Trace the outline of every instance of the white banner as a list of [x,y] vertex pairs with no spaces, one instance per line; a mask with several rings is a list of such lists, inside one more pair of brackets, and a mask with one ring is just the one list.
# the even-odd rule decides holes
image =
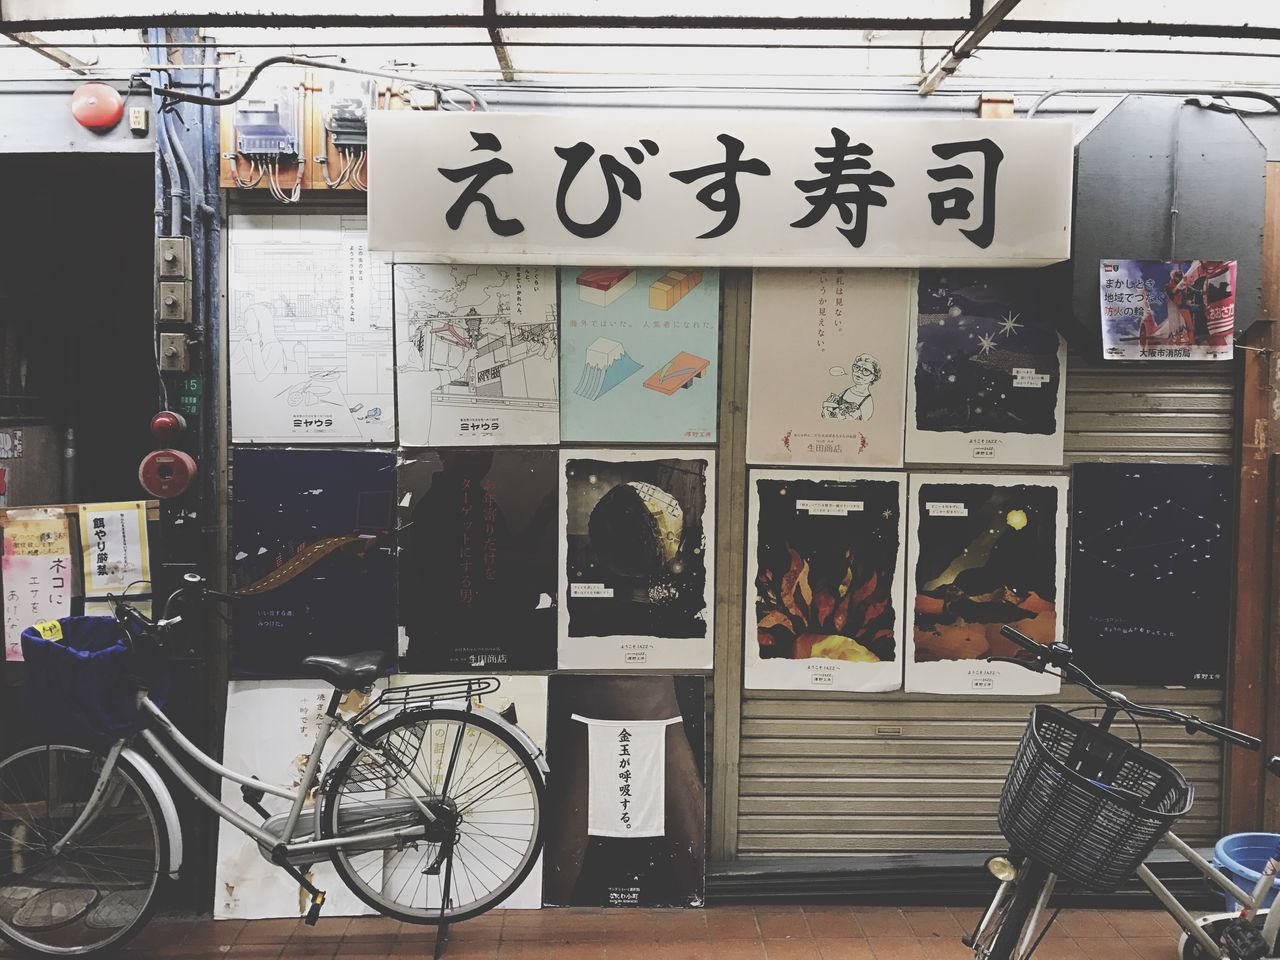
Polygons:
[[618,721],[590,719],[573,713],[572,719],[588,725],[589,762],[588,831],[589,836],[620,837],[660,837],[665,835],[665,765],[666,727],[682,721],[680,717],[661,720]]
[[796,266],[976,266],[1045,264],[1069,258],[1073,163],[1071,124],[1064,121],[880,118],[839,114],[785,114],[743,111],[527,114],[375,112],[369,118],[370,155],[375,158],[369,196],[370,247],[435,262],[650,266],[681,265]]

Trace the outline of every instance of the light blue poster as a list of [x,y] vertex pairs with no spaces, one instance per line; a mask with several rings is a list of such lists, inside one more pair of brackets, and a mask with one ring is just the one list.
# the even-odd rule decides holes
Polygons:
[[561,306],[561,438],[566,441],[709,443],[716,439],[719,365],[719,270],[643,268],[561,268],[560,272]]

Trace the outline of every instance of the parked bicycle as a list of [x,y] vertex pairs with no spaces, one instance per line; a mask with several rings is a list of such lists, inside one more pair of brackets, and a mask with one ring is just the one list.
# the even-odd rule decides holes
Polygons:
[[[1111,892],[1136,874],[1185,931],[1179,945],[1183,960],[1257,960],[1275,955],[1280,910],[1261,910],[1280,866],[1280,848],[1275,852],[1253,891],[1247,893],[1170,830],[1192,804],[1195,791],[1175,767],[1141,749],[1141,729],[1136,747],[1110,731],[1118,714],[1166,721],[1244,749],[1259,750],[1262,741],[1251,735],[1175,710],[1139,705],[1118,692],[1105,690],[1072,662],[1072,651],[1065,644],[1041,645],[1006,625],[1001,634],[1021,646],[1028,658],[999,658],[1037,672],[1055,671],[1065,682],[1079,685],[1102,702],[1102,716],[1096,723],[1044,704],[1034,707],[1002,792],[998,813],[1000,829],[1012,847],[1009,855],[990,858],[987,869],[1001,882],[991,903],[965,942],[980,960],[1029,960],[1058,915],[1047,911],[1059,881],[1093,892]],[[1195,918],[1143,861],[1162,840],[1243,906],[1240,911]],[[1272,757],[1267,766],[1270,773],[1280,775],[1280,757]]]
[[[138,732],[114,740],[103,750],[56,742],[23,750],[0,762],[0,937],[12,944],[43,955],[86,956],[118,948],[147,924],[163,877],[176,875],[182,861],[182,829],[170,791],[137,742],[198,801],[257,842],[261,855],[296,880],[312,899],[306,922],[315,923],[326,896],[307,879],[310,865],[329,858],[342,881],[374,911],[406,922],[432,924],[462,921],[495,907],[520,885],[537,861],[542,841],[542,805],[547,767],[541,751],[516,722],[513,709],[499,714],[481,703],[500,686],[491,676],[388,688],[350,719],[340,715],[339,704],[350,690],[370,690],[385,670],[382,652],[337,657],[315,656],[303,661],[310,674],[334,687],[298,786],[273,786],[219,764],[187,739],[152,700],[145,680],[134,683]],[[184,619],[173,608],[208,598],[228,599],[192,573],[164,606],[163,616],[154,621],[126,602],[116,603],[117,638],[150,673],[163,668],[167,637]],[[224,804],[181,764],[170,745],[210,772],[240,785],[245,804],[262,818],[258,823]],[[335,733],[346,740],[326,772],[321,762],[326,745]],[[291,801],[288,811],[271,816],[261,803],[267,795]]]

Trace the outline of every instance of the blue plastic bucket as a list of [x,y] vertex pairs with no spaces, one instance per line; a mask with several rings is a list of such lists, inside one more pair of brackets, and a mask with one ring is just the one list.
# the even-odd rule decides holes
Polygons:
[[[1251,892],[1259,879],[1267,862],[1280,846],[1280,834],[1266,833],[1239,833],[1222,838],[1215,846],[1213,864],[1245,891]],[[1232,912],[1239,910],[1241,905],[1225,891],[1221,891],[1226,910]],[[1280,876],[1273,883],[1271,891],[1265,901],[1265,906],[1270,906],[1280,889]]]

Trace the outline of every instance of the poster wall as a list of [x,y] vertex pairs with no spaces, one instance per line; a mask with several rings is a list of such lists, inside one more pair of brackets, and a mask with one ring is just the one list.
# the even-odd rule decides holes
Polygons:
[[1100,263],[1099,283],[1104,360],[1230,360],[1233,355],[1237,266],[1235,261],[1192,260],[1167,261],[1105,260]]
[[1066,542],[1067,478],[1051,476],[964,476],[913,474],[910,479],[909,566],[913,572],[914,624],[908,638],[905,688],[908,692],[1037,696],[1058,692],[1058,677],[1034,673],[1014,664],[987,663],[986,656],[1017,656],[1020,649],[998,632],[1007,623],[1041,644],[1062,640]]
[[1079,666],[1101,683],[1217,686],[1223,684],[1231,613],[1233,471],[1229,466],[1189,464],[1098,464],[1077,464],[1072,471],[1072,540],[1070,602],[1070,641]]
[[694,450],[562,450],[560,486],[561,573],[558,664],[564,669],[709,669],[712,665],[713,632],[714,452]]
[[702,905],[704,896],[705,856],[705,679],[695,676],[640,676],[558,675],[549,679],[548,778],[544,887],[544,902],[549,905],[644,907]]
[[399,503],[399,616],[408,638],[404,667],[417,672],[448,670],[549,670],[556,666],[557,596],[557,480],[559,461],[556,450],[495,448],[403,450],[398,469]]
[[906,549],[906,475],[898,473],[799,472],[784,470],[755,470],[750,472],[747,538],[748,575],[754,582],[754,612],[747,612],[744,686],[749,689],[821,689],[869,692],[896,690],[902,686]]
[[368,251],[365,217],[273,214],[232,216],[228,232],[228,280],[229,354],[232,439],[236,442],[322,443],[394,443],[396,426],[392,335],[390,258]]
[[72,595],[72,563],[68,521],[62,508],[52,507],[10,511],[3,527],[3,555],[0,559],[0,584],[3,588],[4,644],[6,661],[22,661],[21,633],[27,628],[38,622],[70,616]]
[[559,439],[559,330],[555,268],[398,263],[394,267],[394,302],[400,442],[407,445],[555,444]]
[[231,523],[233,588],[251,598],[232,605],[232,673],[239,678],[303,677],[301,659],[314,654],[339,655],[377,649],[394,652],[396,637],[395,608],[395,536],[396,456],[389,451],[249,449],[236,450],[233,467],[235,481]]
[[1060,465],[1063,457],[1066,350],[1034,278],[1015,271],[926,269],[919,271],[915,317],[910,325],[912,374],[909,381],[906,442],[906,461],[920,463],[943,463]]
[[902,466],[905,399],[907,335],[914,293],[911,271],[828,268],[798,270],[755,270],[753,274],[747,449],[749,463],[860,466]]
[[560,270],[563,349],[561,379],[565,386],[561,412],[561,430],[565,441],[668,443],[711,443],[715,441],[718,408],[720,291],[718,269],[616,268],[593,269],[565,267]]

